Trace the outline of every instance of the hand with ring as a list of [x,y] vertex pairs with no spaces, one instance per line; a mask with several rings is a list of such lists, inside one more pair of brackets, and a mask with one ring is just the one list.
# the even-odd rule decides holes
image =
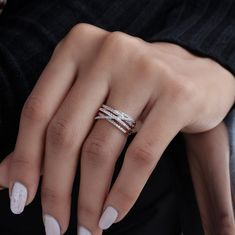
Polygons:
[[[163,42],[150,43],[138,38],[119,32],[109,32],[88,24],[78,24],[69,33],[57,46],[49,62],[23,107],[17,141],[9,166],[9,183],[12,211],[17,214],[21,213],[26,205],[32,202],[37,190],[42,168],[43,178],[41,191],[43,212],[47,235],[64,234],[69,224],[71,201],[71,194],[78,161],[81,160],[79,193],[78,198],[78,235],[99,235],[113,224],[123,219],[133,206],[164,151],[174,137],[180,132],[194,134],[211,130],[223,120],[234,102],[235,96],[235,81],[233,75],[213,60],[196,56],[179,46]],[[125,155],[124,162],[114,185],[110,188],[115,164],[126,142],[128,134],[137,132]]]

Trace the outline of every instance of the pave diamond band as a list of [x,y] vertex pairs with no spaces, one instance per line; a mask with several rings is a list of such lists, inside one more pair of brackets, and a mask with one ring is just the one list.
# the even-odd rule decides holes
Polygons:
[[136,132],[135,130],[136,122],[133,118],[125,113],[118,110],[114,109],[111,107],[104,104],[99,108],[99,110],[97,116],[96,115],[95,120],[102,119],[104,119],[108,121],[121,131],[124,133],[129,135]]

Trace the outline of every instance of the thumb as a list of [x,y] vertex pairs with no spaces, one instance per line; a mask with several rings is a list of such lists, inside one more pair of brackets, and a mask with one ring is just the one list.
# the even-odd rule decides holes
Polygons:
[[211,130],[206,132],[192,135],[185,135],[188,159],[194,186],[201,216],[205,234],[214,234],[218,231],[222,231],[218,234],[224,234],[225,229],[234,231],[230,234],[234,234],[235,225],[234,224],[233,207],[232,203],[230,182],[229,165],[229,147],[227,130],[223,122]]
[[9,168],[12,156],[12,153],[10,154],[1,162],[0,167],[0,189],[7,188],[8,188],[8,182],[9,172]]

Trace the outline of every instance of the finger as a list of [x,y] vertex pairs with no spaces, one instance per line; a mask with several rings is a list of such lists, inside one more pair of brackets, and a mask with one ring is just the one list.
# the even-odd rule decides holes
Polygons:
[[143,188],[166,147],[178,132],[182,124],[177,123],[177,112],[172,116],[172,109],[163,102],[158,101],[160,103],[153,107],[140,130],[127,150],[123,165],[119,174],[109,194],[108,195],[104,205],[104,210],[99,222],[99,227],[103,229],[107,229],[115,222],[121,221],[135,203]]
[[[58,230],[56,234],[64,233],[68,226],[69,220],[72,188],[74,179],[76,172],[80,148],[93,123],[93,119],[97,111],[97,108],[102,104],[106,97],[108,92],[108,82],[105,73],[99,75],[95,70],[88,72],[80,73],[79,77],[72,88],[59,109],[51,121],[48,127],[46,141],[46,147],[44,167],[44,173],[42,185],[42,204],[46,231],[52,231],[52,229]],[[55,221],[52,223],[47,221]]]
[[45,69],[35,87],[24,105],[21,117],[19,132],[16,145],[12,159],[10,169],[10,173],[9,177],[10,183],[9,188],[10,186],[11,209],[13,213],[18,214],[23,211],[25,204],[29,204],[34,198],[38,185],[40,174],[41,163],[44,146],[44,139],[45,131],[49,121],[73,83],[74,77],[77,71],[76,63],[69,58],[67,51],[55,50],[54,55]]
[[[126,143],[127,135],[122,132],[106,120],[98,120],[95,124],[91,132],[83,145],[81,160],[81,170],[79,195],[78,204],[78,234],[82,235],[86,234],[91,235],[101,234],[101,230],[98,226],[99,219],[102,212],[104,202],[110,187],[116,161]],[[107,100],[107,105],[113,108],[126,113],[135,119],[140,115],[149,100],[150,92],[145,92],[143,88],[142,91],[134,87],[130,92],[129,87],[124,87],[111,90],[110,94]],[[139,97],[140,101],[136,101],[137,97]]]
[[9,169],[12,157],[12,153],[10,154],[1,162],[0,167],[0,189],[8,188],[9,182]]
[[[32,93],[24,106],[21,117],[19,133],[10,170],[10,192],[12,196],[11,204],[11,208],[14,213],[21,213],[26,203],[30,203],[34,197],[38,184],[40,172],[40,168],[44,146],[45,131],[49,121],[63,100],[68,91],[71,87],[78,72],[81,56],[80,54],[83,54],[83,61],[85,61],[99,49],[99,40],[102,41],[107,32],[87,24],[79,24],[73,28],[62,42],[57,47],[47,67],[43,72]],[[89,47],[85,47],[89,38]],[[76,45],[76,52],[74,49],[74,45]],[[76,53],[78,49],[80,53]]]
[[202,133],[190,135],[185,135],[187,145],[187,152],[194,185],[204,228],[207,234],[212,234],[219,231],[221,234],[225,233],[225,229],[234,226],[233,209],[231,194],[229,167],[229,147],[227,131],[223,123],[209,131]]

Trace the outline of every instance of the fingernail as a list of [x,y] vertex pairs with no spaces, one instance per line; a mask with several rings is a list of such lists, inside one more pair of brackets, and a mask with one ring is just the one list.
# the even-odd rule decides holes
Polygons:
[[110,206],[106,208],[101,217],[99,223],[99,227],[103,230],[108,229],[116,220],[118,216],[118,213],[116,209]]
[[18,214],[22,213],[26,204],[27,198],[27,188],[22,184],[18,182],[15,182],[13,186],[11,195],[10,200],[10,206],[11,210],[14,214]]
[[60,226],[57,220],[53,217],[49,215],[45,214],[43,217],[44,224],[46,233],[46,235],[59,235],[61,234],[60,227]]
[[79,226],[78,229],[78,235],[92,235],[90,231],[84,227],[83,226]]
[[5,189],[5,187],[0,187],[0,191],[1,190]]

